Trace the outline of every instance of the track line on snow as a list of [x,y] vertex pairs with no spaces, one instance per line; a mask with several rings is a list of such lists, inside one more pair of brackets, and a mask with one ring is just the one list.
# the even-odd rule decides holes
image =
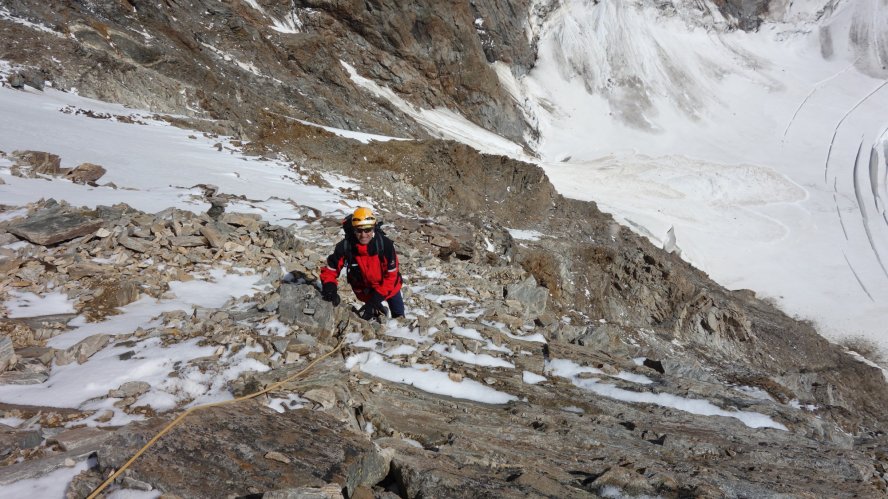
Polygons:
[[843,250],[843,255],[848,266],[864,293],[869,297],[872,302],[876,302],[872,296],[863,283],[857,273],[854,269],[852,265],[844,251]]
[[869,220],[860,187],[860,181],[858,177],[858,169],[863,143],[863,139],[861,139],[852,172],[854,191],[865,232],[869,243],[874,255],[882,270],[884,275],[888,278],[888,273],[874,242],[872,231],[869,225]]
[[888,84],[888,80],[885,80],[877,87],[865,96],[846,112],[836,125],[830,142],[827,155],[824,166],[824,183],[827,183],[828,176],[829,162],[834,143],[838,130],[850,114],[877,92]]
[[846,241],[849,240],[848,234],[839,207],[839,205],[836,194],[834,191],[833,196],[837,214],[843,233],[845,237]]
[[854,66],[862,57],[861,55],[847,67],[831,76],[817,83],[816,84],[796,109],[793,115],[784,130],[781,140],[783,142],[791,126],[802,108],[813,94],[824,85],[854,67]]

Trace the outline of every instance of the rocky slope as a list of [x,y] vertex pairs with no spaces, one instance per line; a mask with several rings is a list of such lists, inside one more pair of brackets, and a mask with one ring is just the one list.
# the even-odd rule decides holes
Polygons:
[[[419,105],[456,108],[477,123],[519,141],[532,132],[487,63],[501,61],[518,73],[533,65],[533,44],[524,31],[527,3],[263,2],[32,2],[12,0],[0,18],[0,58],[24,65],[13,84],[52,85],[105,99],[189,116],[169,120],[209,131],[239,134],[248,154],[287,158],[302,175],[331,170],[352,176],[377,203],[401,254],[411,319],[380,324],[357,320],[346,305],[332,309],[308,283],[281,283],[281,267],[312,280],[339,232],[336,219],[313,213],[299,229],[271,226],[251,216],[224,212],[226,193],[206,190],[217,210],[202,216],[176,210],[145,214],[121,205],[88,211],[47,200],[29,207],[29,216],[0,223],[0,241],[31,241],[0,253],[0,293],[60,290],[76,302],[77,313],[100,320],[145,294],[161,298],[172,282],[207,273],[222,262],[264,275],[265,290],[217,308],[162,314],[156,326],[125,335],[96,335],[66,349],[47,348],[45,341],[69,329],[74,315],[0,321],[5,383],[42,383],[53,368],[87,360],[104,348],[133,349],[152,338],[171,345],[195,340],[215,354],[173,367],[171,377],[193,369],[218,377],[243,350],[270,370],[237,378],[226,386],[236,395],[248,394],[299,371],[343,342],[344,347],[302,376],[268,395],[293,402],[277,411],[256,400],[198,411],[139,459],[114,486],[182,497],[314,497],[589,496],[615,494],[679,497],[818,496],[827,488],[836,496],[886,496],[888,387],[882,374],[746,291],[728,292],[677,257],[652,246],[588,204],[560,198],[538,168],[499,156],[482,155],[463,145],[433,140],[363,145],[284,118],[280,114],[339,127],[422,138],[428,133],[389,104],[366,98],[351,82],[339,59]],[[4,414],[30,423],[4,429],[2,483],[39,475],[96,451],[98,464],[71,483],[69,497],[84,497],[177,414],[134,405],[146,387],[128,384],[104,395],[127,413],[145,415],[146,422],[99,430],[81,426],[108,416],[94,411],[5,405]],[[439,372],[459,389],[486,387],[511,396],[510,401],[474,402],[397,382],[372,369],[381,361],[409,372]],[[48,154],[18,154],[13,170],[17,175],[72,176],[101,184],[101,171],[63,172]],[[761,12],[761,3],[726,3],[727,12]],[[740,416],[764,417],[770,427],[750,427]],[[709,415],[686,411],[689,399],[705,405]],[[288,325],[277,334],[267,326],[278,319]]]
[[[288,377],[344,340],[343,350],[269,396],[299,401],[281,414],[253,401],[197,412],[140,458],[117,486],[194,497],[264,494],[268,497],[315,497],[301,494],[433,496],[461,496],[471,489],[481,495],[553,497],[622,493],[706,497],[816,494],[826,483],[844,496],[885,494],[884,408],[888,394],[879,370],[858,361],[747,293],[728,293],[672,255],[661,252],[590,206],[558,197],[536,168],[499,157],[481,156],[462,146],[432,142],[393,144],[376,152],[399,157],[397,173],[385,165],[354,174],[390,191],[384,214],[402,255],[406,299],[416,319],[384,324],[360,322],[345,305],[332,309],[309,284],[280,283],[279,264],[311,280],[339,230],[335,219],[321,218],[290,232],[236,213],[197,216],[174,210],[151,215],[120,206],[86,212],[51,202],[33,206],[30,217],[4,223],[5,236],[37,241],[6,255],[3,288],[45,293],[50,285],[77,300],[77,313],[98,319],[145,294],[161,297],[170,281],[206,272],[215,260],[264,273],[268,291],[217,308],[162,314],[158,326],[124,335],[90,337],[65,350],[40,347],[65,329],[72,316],[1,321],[18,359],[3,377],[6,383],[41,383],[53,367],[86,360],[103,348],[135,348],[155,336],[170,345],[197,339],[217,354],[177,366],[170,375],[196,368],[220,375],[244,347],[260,347],[249,355],[272,369],[233,380],[228,389],[241,396]],[[171,419],[135,402],[146,388],[127,384],[106,394],[123,410],[150,418],[118,429],[77,428],[79,422],[104,418],[96,412],[6,405],[5,415],[40,421],[36,443],[23,443],[32,430],[9,430],[3,483],[47,472],[72,458],[97,451],[100,467],[80,475],[70,487],[69,497],[84,497]],[[469,392],[481,384],[516,398],[508,403],[485,404],[443,396],[388,380],[372,370],[374,359],[408,370],[440,372]],[[360,146],[330,137],[303,143],[307,151],[326,143],[328,164],[335,169],[339,151],[363,153]],[[444,154],[460,161],[434,172],[409,167]],[[744,414],[757,414],[786,429],[753,428],[741,422]],[[710,405],[718,416],[695,414],[682,409],[690,399]],[[507,229],[537,230],[540,240],[514,239]],[[278,318],[291,326],[276,334],[265,326]],[[475,212],[486,194],[499,209]],[[581,367],[577,374],[558,371],[564,361]],[[43,236],[34,225],[43,219],[54,229]]]
[[[0,44],[0,58],[31,66],[59,89],[76,88],[84,95],[161,112],[173,112],[214,119],[231,132],[247,133],[258,112],[267,107],[286,115],[341,128],[403,136],[426,136],[425,132],[400,112],[384,102],[369,101],[351,81],[340,61],[348,62],[363,75],[390,87],[417,106],[454,108],[481,125],[520,141],[525,130],[521,115],[487,63],[500,60],[523,69],[532,64],[532,52],[523,29],[527,4],[503,5],[490,1],[451,5],[438,2],[286,2],[36,2],[15,0],[4,4],[10,15],[43,28],[0,20],[4,43]],[[483,27],[476,25],[475,19],[484,19]]]

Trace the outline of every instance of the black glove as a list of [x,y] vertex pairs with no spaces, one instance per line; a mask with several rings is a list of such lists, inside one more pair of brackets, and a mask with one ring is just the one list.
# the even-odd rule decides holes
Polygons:
[[382,304],[385,300],[384,296],[375,290],[372,290],[370,299],[368,300],[367,304],[377,309],[382,310]]
[[371,289],[371,295],[369,300],[357,312],[360,318],[367,320],[380,320],[380,317],[386,315],[386,309],[382,303],[385,299],[383,295],[376,291]]
[[378,311],[376,308],[369,303],[367,303],[362,308],[358,310],[358,314],[361,319],[368,321],[375,319],[377,317]]
[[338,306],[341,301],[337,291],[337,285],[332,283],[324,283],[322,289],[322,299],[326,301],[331,302],[334,307]]

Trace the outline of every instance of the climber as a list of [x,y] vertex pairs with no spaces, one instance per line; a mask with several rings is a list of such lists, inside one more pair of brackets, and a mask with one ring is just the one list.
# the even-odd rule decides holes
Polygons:
[[404,302],[400,291],[402,284],[398,261],[393,242],[382,232],[381,225],[369,208],[360,207],[342,221],[345,238],[335,246],[334,251],[327,259],[327,265],[321,270],[322,298],[336,306],[341,302],[338,292],[338,278],[341,271],[345,266],[348,281],[358,299],[365,304],[358,312],[364,320],[379,319],[387,314],[382,302],[387,302],[392,318],[404,317]]

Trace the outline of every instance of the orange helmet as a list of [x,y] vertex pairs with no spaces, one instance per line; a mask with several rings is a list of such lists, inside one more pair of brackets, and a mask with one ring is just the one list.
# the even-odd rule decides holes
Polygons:
[[358,207],[354,212],[352,216],[352,228],[372,228],[376,226],[377,220],[374,214],[369,208],[363,207]]

